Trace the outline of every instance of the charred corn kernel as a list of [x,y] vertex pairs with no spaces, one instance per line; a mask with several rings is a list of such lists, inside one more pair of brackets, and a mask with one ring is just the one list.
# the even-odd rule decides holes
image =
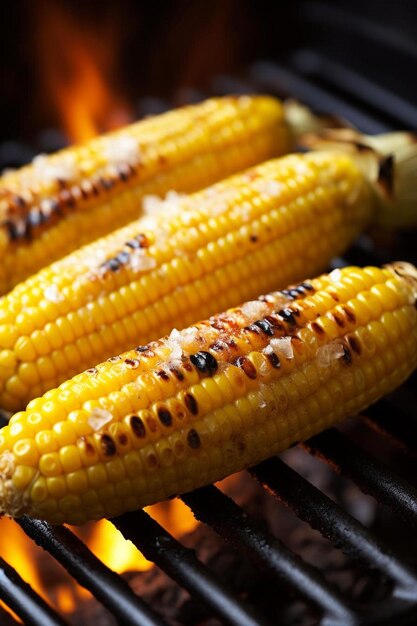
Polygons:
[[[13,346],[9,336],[0,350],[6,351],[0,373],[0,406],[13,410],[20,408],[31,399],[34,386],[55,386],[71,375],[88,368],[93,379],[95,363],[133,345],[145,344],[176,327],[184,327],[198,317],[210,315],[219,307],[226,308],[258,294],[299,279],[308,271],[318,271],[336,254],[340,253],[369,219],[376,196],[354,161],[347,156],[322,153],[290,156],[263,164],[190,196],[168,200],[170,211],[154,215],[151,227],[147,216],[53,264],[17,287],[0,302],[0,315],[15,341]],[[322,293],[315,305],[324,312],[334,302],[331,293]],[[336,323],[329,319],[322,322],[332,331],[335,337],[339,331]],[[353,288],[347,280],[343,287],[347,298]],[[355,306],[362,309],[367,314],[369,307],[358,301]],[[136,366],[134,361],[122,366],[127,370]],[[30,362],[34,367],[29,370],[22,368]],[[56,309],[46,306],[52,299]],[[54,310],[58,311],[56,319],[50,319]],[[175,377],[169,376],[170,384],[175,385]],[[47,303],[37,316],[41,303]]]
[[[279,101],[262,96],[214,99],[148,119],[116,132],[96,138],[81,146],[71,147],[54,155],[36,157],[31,165],[0,177],[0,253],[2,260],[0,271],[0,295],[50,262],[134,219],[145,194],[163,194],[171,189],[190,192],[261,161],[286,152],[291,146],[293,133]],[[58,309],[62,304],[51,289],[51,299]]]
[[417,269],[406,263],[396,263],[381,269],[344,268],[265,296],[179,332],[101,363],[30,403],[28,410],[16,414],[1,432],[0,467],[0,512],[15,516],[26,514],[56,523],[60,511],[59,521],[75,524],[141,507],[220,479],[229,474],[256,463],[364,408],[399,385],[417,366]]

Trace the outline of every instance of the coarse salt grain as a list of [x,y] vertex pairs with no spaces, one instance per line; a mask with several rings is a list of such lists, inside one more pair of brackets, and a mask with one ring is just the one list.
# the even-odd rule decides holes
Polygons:
[[247,302],[242,305],[241,310],[244,316],[248,318],[249,321],[255,321],[264,317],[269,312],[269,308],[266,303],[256,300]]
[[88,419],[88,423],[95,432],[100,430],[108,423],[113,419],[113,415],[108,410],[97,407],[95,407],[92,411]]
[[338,282],[341,280],[342,274],[341,270],[338,268],[337,268],[329,273],[329,277],[332,282]]
[[132,270],[136,272],[144,271],[152,269],[156,267],[156,260],[152,257],[147,254],[145,250],[139,249],[138,250],[134,250],[130,256],[129,265]]
[[56,303],[63,301],[63,297],[61,293],[58,289],[56,285],[49,285],[44,291],[44,296],[48,301]]
[[342,344],[336,341],[320,347],[317,351],[317,362],[320,367],[325,367],[329,366],[332,362],[344,356],[344,349]]
[[291,337],[284,337],[271,339],[269,346],[276,355],[280,354],[290,360],[294,358],[294,353],[291,340]]
[[131,135],[122,135],[117,137],[109,138],[103,141],[101,152],[103,156],[110,164],[117,165],[125,163],[132,165],[136,165],[140,160],[140,151],[136,140]]
[[44,154],[40,154],[33,159],[32,164],[38,179],[45,183],[55,182],[57,180],[62,180],[67,181],[75,179],[79,175],[79,170],[74,161],[74,157],[68,154],[57,157],[49,157]]

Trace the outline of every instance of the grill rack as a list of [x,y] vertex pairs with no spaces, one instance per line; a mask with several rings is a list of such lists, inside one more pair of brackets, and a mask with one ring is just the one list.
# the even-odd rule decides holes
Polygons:
[[[314,567],[303,561],[246,514],[241,508],[214,486],[204,487],[182,497],[197,519],[209,525],[256,565],[266,569],[279,584],[283,582],[321,613],[320,625],[327,626],[415,624],[417,620],[417,571],[409,566],[398,554],[278,457],[262,463],[250,471],[251,475],[275,498],[349,555],[370,567],[382,571],[393,583],[391,597],[370,607],[355,606]],[[417,108],[315,50],[298,50],[283,64],[264,62],[253,64],[243,79],[221,75],[212,84],[216,94],[262,91],[281,96],[290,94],[317,110],[335,111],[365,132],[383,132],[399,127],[417,127]],[[148,558],[203,604],[224,623],[236,626],[272,626],[260,609],[248,605],[228,590],[191,551],[175,539],[144,511],[137,511],[111,520],[118,530]],[[137,596],[123,579],[108,568],[67,527],[52,527],[45,522],[23,518],[17,522],[29,537],[48,552],[124,626],[164,626],[165,622],[156,611]],[[417,526],[417,490],[408,482],[336,429],[331,429],[302,444],[305,451],[318,456],[343,475],[351,479],[366,493],[373,495],[380,504],[389,505],[413,531]],[[417,451],[415,376],[391,397],[380,401],[367,412],[365,423],[371,428],[376,428],[388,438],[411,454]],[[41,599],[8,563],[0,559],[0,598],[29,626],[64,626],[68,622]],[[379,263],[390,260],[365,237],[361,237],[345,258],[335,260],[335,267],[351,263]],[[19,622],[0,611],[2,622],[13,625]]]

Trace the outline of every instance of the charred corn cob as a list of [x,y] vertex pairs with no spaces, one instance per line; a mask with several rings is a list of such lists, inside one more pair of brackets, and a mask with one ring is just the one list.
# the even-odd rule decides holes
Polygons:
[[4,293],[27,276],[84,244],[124,225],[139,215],[141,200],[144,194],[165,192],[171,189],[191,192],[268,158],[287,152],[291,144],[291,127],[286,123],[283,106],[274,98],[258,96],[246,97],[214,99],[139,122],[123,130],[96,138],[84,145],[69,148],[51,156],[38,156],[31,165],[4,175],[0,182],[0,293]]
[[369,220],[374,205],[371,187],[353,160],[341,154],[312,153],[285,157],[264,164],[196,194],[182,198],[169,196],[158,216],[143,218],[53,264],[19,285],[0,301],[0,406],[12,410],[23,408],[29,400],[56,386],[65,379],[118,352],[168,333],[174,326],[181,328],[200,318],[301,278],[309,271],[316,273],[324,269],[332,256],[341,252]]
[[167,338],[141,346],[90,369],[29,403],[26,411],[15,414],[0,434],[0,511],[14,517],[26,514],[56,523],[80,524],[91,519],[118,515],[217,480],[263,460],[361,410],[404,381],[417,365],[417,269],[409,264],[397,263],[382,268],[345,268],[252,301],[180,332],[175,330]]

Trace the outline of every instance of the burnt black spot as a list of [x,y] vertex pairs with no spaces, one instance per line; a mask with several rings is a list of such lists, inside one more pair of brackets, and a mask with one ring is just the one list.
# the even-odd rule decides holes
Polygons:
[[343,310],[347,318],[351,323],[355,323],[356,321],[356,317],[354,313],[346,305],[345,307],[344,305]]
[[178,369],[174,367],[171,367],[170,370],[174,375],[177,379],[179,381],[183,381],[184,379],[184,374]]
[[204,351],[200,351],[190,356],[190,360],[195,367],[203,373],[210,375],[212,375],[216,372],[218,368],[218,364],[216,358],[208,352]]
[[115,363],[121,360],[121,358],[118,354],[117,356],[113,356],[108,358],[107,361],[113,363]]
[[188,433],[187,438],[188,445],[193,449],[198,449],[200,446],[200,437],[198,433],[195,429],[191,429]]
[[394,159],[393,155],[390,155],[385,158],[379,163],[378,182],[385,192],[390,196],[393,194],[394,188]]
[[230,348],[235,349],[237,348],[237,345],[233,338],[228,338],[224,340],[226,341],[225,342]]
[[130,417],[130,423],[133,433],[139,438],[145,438],[146,434],[146,430],[142,420],[138,416],[134,415]]
[[124,251],[122,251],[116,257],[120,264],[125,264],[129,261],[130,257],[130,255],[128,252]]
[[81,437],[82,443],[83,441],[85,451],[88,456],[94,456],[95,454],[95,449],[93,445],[85,436]]
[[145,352],[149,350],[149,346],[147,345],[143,345],[145,346],[137,346],[135,349],[135,351],[140,352],[140,353]]
[[184,401],[187,408],[193,415],[197,415],[198,413],[198,404],[195,398],[192,394],[188,393],[186,393],[184,397]]
[[332,291],[328,291],[329,295],[333,298],[334,301],[339,302],[340,299],[337,293]]
[[113,180],[109,178],[106,178],[100,177],[99,181],[103,189],[108,190],[112,189],[114,185],[115,184]]
[[150,242],[148,238],[145,234],[141,233],[142,234],[138,234],[135,238],[138,242],[139,243],[141,248],[147,248],[150,246]]
[[322,335],[324,334],[324,330],[318,323],[314,322],[311,325],[312,330],[317,334]]
[[116,454],[116,448],[115,444],[113,440],[109,435],[105,434],[102,434],[100,438],[100,445],[104,455],[107,456],[112,456]]
[[286,289],[281,291],[282,295],[289,299],[296,299],[299,297],[300,293],[296,288],[292,289]]
[[270,363],[275,369],[279,369],[281,365],[278,356],[273,352],[267,354],[267,357]]
[[360,342],[359,341],[356,337],[352,336],[351,336],[349,337],[348,338],[348,342],[350,347],[356,354],[360,355],[362,351]]
[[125,245],[132,249],[138,249],[141,247],[139,241],[135,239],[133,239],[126,242]]
[[262,319],[255,322],[255,325],[259,327],[264,333],[270,336],[274,336],[274,330],[270,322],[266,319]]
[[343,351],[342,362],[343,360],[344,364],[349,365],[352,363],[352,355],[348,347],[344,345],[343,346]]
[[165,381],[167,381],[169,380],[169,376],[166,371],[162,370],[158,370],[156,373],[157,376],[161,379]]
[[129,177],[130,171],[124,164],[118,165],[117,172],[120,180],[125,181],[127,181]]
[[298,288],[300,288],[307,291],[315,291],[313,286],[312,284],[307,282],[303,282],[298,285]]
[[287,308],[286,309],[282,309],[278,311],[278,315],[288,323],[295,326],[296,322],[295,315],[299,315],[299,312],[295,313],[296,312],[292,310]]
[[121,445],[125,445],[128,443],[128,439],[126,434],[122,433],[118,435],[118,440]]
[[85,373],[91,375],[96,375],[98,372],[97,368],[93,367],[94,368],[90,368],[86,370],[85,369]]
[[120,269],[121,265],[121,264],[117,258],[113,258],[103,263],[102,267],[105,269],[108,269],[114,272],[118,271]]
[[285,328],[281,320],[278,319],[272,315],[269,315],[264,318],[270,323],[270,325],[277,329],[282,330]]
[[44,220],[44,216],[42,212],[38,210],[33,210],[28,214],[27,219],[27,221],[30,227],[36,227],[40,225]]
[[235,365],[241,368],[246,375],[251,379],[256,379],[257,375],[257,372],[255,367],[251,361],[246,357],[242,356],[243,357],[239,357],[235,362]]
[[170,412],[167,408],[163,407],[159,407],[157,411],[159,419],[164,426],[168,427],[172,425],[172,416]]
[[20,207],[20,208],[24,208],[26,205],[25,199],[16,194],[12,196],[11,201],[14,205]]
[[249,239],[252,243],[256,243],[258,241],[259,237],[257,235],[253,234],[251,234],[249,238]]
[[341,328],[343,328],[345,325],[345,320],[336,313],[332,313],[334,314],[332,316],[337,325]]
[[139,368],[140,362],[138,359],[125,359],[125,361],[124,361],[127,366],[133,369]]
[[182,365],[185,370],[189,372],[192,372],[193,370],[191,363],[187,360],[186,360],[184,361],[183,361]]
[[260,334],[260,328],[255,324],[251,324],[243,328],[244,332],[249,332],[254,333],[258,335]]
[[5,224],[8,234],[10,240],[13,241],[17,240],[19,237],[18,229],[15,223],[14,222],[9,220]]
[[75,206],[75,202],[74,198],[72,194],[69,190],[65,189],[59,193],[59,200],[61,204],[65,204],[66,206],[70,208],[74,208]]

